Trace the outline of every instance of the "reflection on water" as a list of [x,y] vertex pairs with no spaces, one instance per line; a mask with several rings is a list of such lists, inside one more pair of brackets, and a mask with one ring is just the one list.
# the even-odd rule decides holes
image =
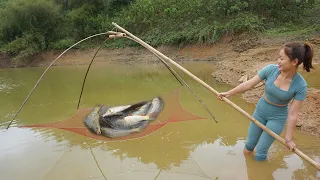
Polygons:
[[[238,112],[225,103],[217,100],[213,94],[191,79],[183,74],[178,72],[204,102],[215,116],[219,123],[215,122],[190,91],[183,86],[181,90],[180,103],[186,110],[206,119],[202,120],[171,123],[146,137],[137,139],[113,142],[108,142],[92,139],[70,132],[59,129],[37,128],[19,128],[15,127],[5,130],[6,126],[45,68],[27,68],[29,69],[0,70],[0,75],[5,79],[10,77],[10,84],[18,83],[7,93],[0,91],[1,104],[0,115],[0,145],[0,179],[104,179],[104,175],[108,179],[235,179],[302,179],[306,178],[315,179],[316,170],[311,166],[277,142],[272,145],[267,162],[255,162],[252,157],[246,157],[242,154],[249,121]],[[109,106],[129,104],[154,97],[171,91],[181,86],[162,65],[138,66],[130,67],[123,65],[94,65],[90,71],[86,83],[81,102],[81,107],[92,107],[97,103],[102,103]],[[77,102],[87,66],[70,67],[54,67],[50,69],[17,118],[13,126],[53,122],[68,118],[75,114]],[[187,69],[196,75],[218,91],[223,91],[231,87],[214,82],[209,75],[215,70],[211,64],[203,63],[182,64]],[[319,138],[296,132],[295,141],[301,151],[314,159],[320,155]],[[249,113],[253,113],[254,105],[246,103],[237,96],[230,99]]]

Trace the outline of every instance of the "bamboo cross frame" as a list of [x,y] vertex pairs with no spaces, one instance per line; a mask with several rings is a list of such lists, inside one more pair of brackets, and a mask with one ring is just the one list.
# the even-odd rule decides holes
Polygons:
[[[116,23],[112,22],[112,26],[113,25],[120,30],[127,36],[131,37],[132,38],[137,42],[152,52],[156,54],[162,58],[168,61],[175,66],[195,80],[206,88],[210,91],[217,95],[218,95],[218,92],[210,86],[197,77],[181,66],[174,61],[169,58],[146,43],[123,28],[116,24]],[[280,136],[269,129],[254,118],[249,114],[227,98],[223,97],[223,100],[228,104],[237,110],[262,129],[285,146],[288,147],[284,139]],[[292,151],[305,160],[313,166],[318,170],[320,171],[320,164],[319,164],[295,147],[294,147]],[[123,33],[122,35],[116,36],[119,37],[123,37]]]

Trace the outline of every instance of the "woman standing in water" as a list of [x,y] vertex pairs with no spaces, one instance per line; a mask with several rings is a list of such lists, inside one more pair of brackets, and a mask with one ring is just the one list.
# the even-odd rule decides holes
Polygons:
[[[249,80],[226,92],[219,93],[218,97],[221,101],[223,97],[229,97],[236,94],[242,93],[250,89],[256,85],[261,81],[266,80],[264,95],[259,100],[253,115],[254,118],[271,130],[277,134],[280,135],[284,128],[286,121],[287,123],[287,130],[285,136],[285,140],[290,150],[292,150],[295,146],[294,142],[292,141],[293,133],[298,117],[302,102],[306,99],[307,85],[306,81],[304,79],[297,71],[299,65],[303,63],[303,69],[309,72],[312,67],[313,50],[310,44],[306,43],[302,44],[294,43],[290,43],[283,46],[279,53],[279,57],[276,64],[270,64],[261,69],[256,76]],[[269,149],[274,140],[275,139],[252,122],[251,121],[248,131],[247,139],[244,150],[244,154],[251,154],[255,148],[254,156],[256,160],[261,161],[265,160]],[[289,109],[288,104],[293,98],[293,101]]]

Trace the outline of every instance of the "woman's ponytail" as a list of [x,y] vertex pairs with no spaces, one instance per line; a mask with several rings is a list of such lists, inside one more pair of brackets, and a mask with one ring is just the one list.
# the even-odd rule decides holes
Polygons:
[[304,44],[305,52],[303,63],[303,69],[304,69],[308,72],[310,72],[310,69],[315,67],[312,66],[312,63],[313,53],[313,49],[312,47],[309,43],[305,42]]

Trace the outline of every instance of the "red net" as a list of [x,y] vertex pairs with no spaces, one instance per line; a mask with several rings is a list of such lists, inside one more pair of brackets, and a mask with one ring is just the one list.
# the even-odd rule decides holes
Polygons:
[[86,117],[92,110],[92,108],[82,108],[77,111],[75,115],[65,120],[50,123],[42,124],[37,124],[21,126],[19,127],[40,128],[56,128],[61,129],[86,136],[93,139],[108,141],[115,141],[133,139],[137,138],[144,137],[153,133],[164,126],[170,123],[185,121],[206,119],[206,118],[195,115],[187,111],[181,106],[180,101],[180,89],[176,89],[167,94],[161,96],[164,101],[164,107],[160,114],[158,118],[150,123],[142,132],[132,133],[124,137],[116,138],[110,138],[100,135],[95,134],[86,127],[83,121]]

